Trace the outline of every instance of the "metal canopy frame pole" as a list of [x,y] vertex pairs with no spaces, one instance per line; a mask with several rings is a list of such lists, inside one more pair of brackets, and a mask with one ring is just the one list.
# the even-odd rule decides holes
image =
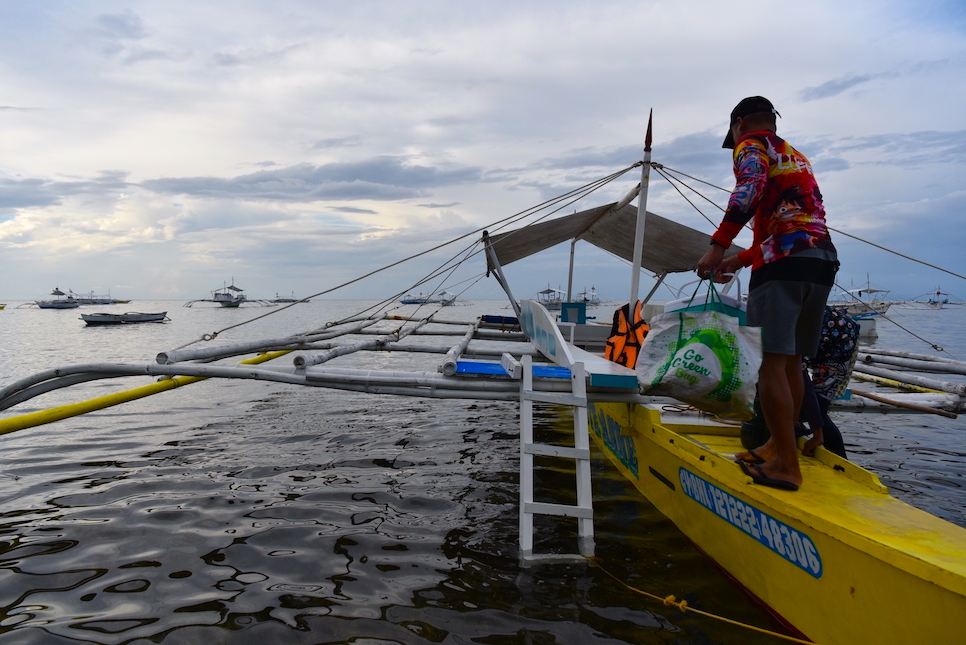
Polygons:
[[566,298],[566,302],[572,302],[572,291],[574,268],[575,250],[575,246],[577,242],[577,238],[576,237],[571,240],[569,269],[568,276],[568,284]]
[[661,285],[667,276],[667,272],[663,272],[657,276],[657,279],[654,285],[645,298],[644,297],[643,303],[649,302],[650,300]]
[[649,116],[644,148],[638,213],[635,234],[634,250],[632,260],[631,283],[629,301],[631,307],[638,300],[646,216],[646,205],[648,192],[651,163],[652,122],[653,108]]
[[521,314],[520,306],[517,301],[512,295],[509,285],[504,276],[496,253],[492,246],[492,243],[487,231],[483,231],[482,237],[487,257],[492,267],[492,270],[497,280],[509,298],[512,307],[518,319]]

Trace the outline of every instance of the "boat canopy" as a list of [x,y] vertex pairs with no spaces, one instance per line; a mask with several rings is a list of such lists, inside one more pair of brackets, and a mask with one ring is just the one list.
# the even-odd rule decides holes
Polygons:
[[[490,236],[490,241],[499,263],[503,266],[572,239],[584,240],[627,261],[632,262],[637,213],[637,205],[627,205],[618,210],[613,210],[616,202],[566,216],[538,223],[519,229]],[[694,270],[710,244],[711,236],[653,213],[646,212],[644,250],[641,266],[654,274],[682,272]],[[732,252],[740,252],[743,248],[733,245]],[[493,269],[492,261],[488,256],[488,271]]]

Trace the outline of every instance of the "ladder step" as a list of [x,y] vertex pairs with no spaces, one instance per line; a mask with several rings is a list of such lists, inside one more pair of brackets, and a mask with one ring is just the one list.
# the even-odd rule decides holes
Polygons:
[[593,519],[593,508],[557,504],[532,502],[523,504],[524,513],[548,515],[553,515],[573,517],[585,519]]
[[586,397],[580,397],[568,394],[545,392],[539,392],[531,390],[524,390],[521,395],[522,399],[533,401],[563,405],[582,407],[587,407],[587,401]]
[[526,444],[524,447],[524,452],[535,455],[569,458],[580,460],[590,460],[590,450],[542,444]]
[[522,556],[524,563],[543,564],[554,564],[581,563],[588,561],[586,557],[582,555],[572,554],[526,554]]

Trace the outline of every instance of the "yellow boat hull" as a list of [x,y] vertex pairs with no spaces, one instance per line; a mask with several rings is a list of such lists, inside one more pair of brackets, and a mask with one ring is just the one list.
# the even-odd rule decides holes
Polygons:
[[737,429],[682,415],[668,415],[642,405],[596,404],[589,411],[591,435],[621,473],[695,544],[787,624],[816,643],[851,645],[859,643],[964,643],[966,631],[966,530],[912,507],[890,496],[875,475],[822,449],[816,459],[803,458],[804,485],[797,493],[754,485],[733,460],[734,452],[741,449]]

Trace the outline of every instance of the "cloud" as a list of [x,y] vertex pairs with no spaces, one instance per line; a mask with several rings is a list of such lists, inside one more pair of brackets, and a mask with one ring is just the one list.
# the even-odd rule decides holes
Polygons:
[[124,189],[130,186],[126,180],[128,173],[123,171],[101,171],[97,178],[89,180],[59,181],[37,178],[20,178],[0,177],[0,208],[27,208],[60,204],[65,197],[84,194],[99,195]]
[[[24,277],[15,286],[32,292],[55,282],[41,271],[75,253],[77,271],[100,271],[100,256],[127,253],[109,272],[146,289],[191,284],[200,268],[217,271],[186,291],[192,295],[222,281],[233,267],[251,267],[243,286],[271,279],[269,291],[310,290],[287,280],[298,272],[306,285],[329,277],[321,265],[336,256],[348,276],[431,245],[428,241],[504,217],[640,161],[648,107],[655,107],[655,162],[729,189],[733,184],[730,155],[720,147],[728,111],[741,96],[764,93],[785,107],[790,140],[812,159],[836,225],[848,228],[854,213],[869,214],[860,225],[890,227],[879,215],[893,206],[951,193],[961,187],[966,143],[962,122],[963,35],[948,13],[964,16],[964,2],[930,0],[905,8],[866,0],[796,5],[763,2],[750,21],[708,0],[689,6],[644,2],[469,3],[290,3],[282,10],[269,5],[100,0],[96,3],[0,3],[0,62],[6,87],[1,108],[4,153],[0,173],[0,269]],[[753,75],[736,75],[727,57],[718,56],[734,29],[763,29],[781,22],[824,33],[823,46],[807,56],[764,57]],[[651,175],[648,209],[707,231],[713,229],[655,170]],[[565,211],[617,200],[641,178],[636,168]],[[960,202],[932,202],[915,218],[924,233],[957,216]],[[728,194],[682,177],[720,205]],[[718,210],[681,188],[711,219],[720,220]],[[536,266],[520,279],[545,283],[551,276]],[[163,265],[163,280],[138,279],[137,274]],[[167,280],[174,264],[187,267],[180,283]],[[945,253],[946,237],[937,236],[928,253]],[[643,64],[654,51],[662,52],[662,65]],[[650,38],[637,38],[645,20]]]
[[926,131],[882,134],[859,137],[845,137],[828,144],[827,151],[831,154],[846,156],[850,154],[859,158],[853,162],[873,165],[914,167],[931,164],[947,164],[952,165],[966,163],[966,129],[952,132]]
[[411,164],[403,157],[382,156],[359,162],[325,164],[318,166],[304,163],[274,170],[265,170],[228,179],[213,177],[194,177],[147,180],[140,184],[143,188],[164,194],[180,194],[209,197],[222,197],[299,202],[339,199],[344,200],[370,199],[375,200],[397,200],[420,196],[426,189],[480,181],[482,177],[481,169],[473,167],[448,167],[442,168]]
[[147,40],[151,34],[144,24],[142,18],[129,9],[119,13],[101,14],[94,17],[94,27],[87,31],[95,36],[91,43],[105,56],[119,60],[124,65],[133,65],[144,62],[160,60],[173,60],[177,57],[160,48],[145,47],[140,44]]
[[604,149],[590,147],[569,151],[557,156],[544,159],[537,162],[538,167],[553,169],[568,169],[594,167],[601,167],[616,168],[633,164],[642,158],[643,146],[623,146],[618,148]]
[[[684,184],[693,186],[712,199],[719,199],[723,193],[672,171],[676,170],[730,188],[733,183],[729,154],[720,148],[723,134],[707,131],[682,136],[663,142],[654,148],[652,161],[662,164],[663,168],[652,170],[650,179],[649,210],[677,208],[684,204],[691,212],[695,211],[678,197],[676,191],[661,173],[677,179],[674,183],[679,187]],[[607,173],[629,167],[643,158],[643,144],[608,148],[590,147],[572,150],[560,155],[539,160],[533,166],[546,172],[536,173],[531,169],[503,169],[488,172],[487,177],[507,181],[508,190],[536,189],[544,200],[556,197],[602,177],[602,168],[607,169]],[[603,187],[588,198],[569,204],[565,208],[584,208],[608,201],[616,201],[641,180],[640,168],[632,168],[612,184]],[[696,197],[686,188],[682,188],[692,200]],[[667,210],[659,210],[664,214],[672,214]],[[665,198],[674,194],[674,200]]]
[[136,48],[131,48],[131,52],[122,58],[122,63],[126,65],[132,65],[138,63],[157,60],[171,60],[175,57],[169,53],[161,50],[152,50]]
[[355,207],[341,206],[339,207],[331,207],[331,211],[332,210],[339,212],[354,214],[377,214],[377,211],[369,209],[357,208]]
[[112,14],[101,14],[95,18],[95,22],[101,33],[108,37],[120,40],[139,40],[145,38],[147,34],[141,18],[128,9],[122,13]]
[[263,48],[237,47],[217,52],[212,55],[211,59],[214,65],[218,66],[231,67],[250,65],[257,65],[263,63],[277,63],[293,52],[301,49],[305,46],[301,44],[294,44],[277,48]]
[[349,147],[359,146],[361,143],[361,138],[357,136],[350,136],[352,137],[332,138],[321,139],[315,142],[311,145],[311,148],[316,149],[327,149]]
[[850,74],[828,81],[820,85],[806,88],[800,91],[799,95],[802,101],[807,102],[836,96],[852,88],[867,82],[875,78],[880,75],[870,74],[859,75],[851,74]]

